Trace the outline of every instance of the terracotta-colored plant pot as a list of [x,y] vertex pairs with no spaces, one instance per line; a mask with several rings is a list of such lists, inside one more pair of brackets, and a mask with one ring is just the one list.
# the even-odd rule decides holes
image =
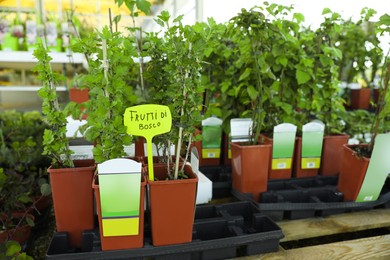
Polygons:
[[351,89],[351,103],[350,108],[353,109],[369,109],[370,106],[371,90],[370,88],[362,88],[360,89]]
[[272,153],[272,144],[250,145],[246,145],[239,143],[235,143],[231,142],[232,160],[232,185],[235,190],[244,193],[251,193],[256,201],[259,201],[261,193],[267,191],[267,187],[270,158]]
[[320,175],[327,176],[335,176],[339,175],[341,167],[343,150],[343,146],[348,143],[349,135],[332,135],[330,136],[325,136],[323,142],[323,146],[321,162],[321,166],[319,172]]
[[302,139],[301,137],[297,137],[296,140],[294,152],[294,176],[297,178],[313,177],[318,175],[319,169],[302,169],[301,161],[302,155],[301,157],[302,151]]
[[[15,227],[16,228],[7,229],[3,231],[0,231],[0,243],[3,243],[9,240],[13,240],[22,243],[28,240],[31,234],[31,228],[32,227],[27,224],[23,224],[23,225]],[[15,212],[13,213],[12,214],[12,218],[18,221],[22,218],[24,217],[28,217],[34,220],[34,216],[33,215],[28,213],[26,214],[23,212]],[[0,214],[0,217],[4,220],[6,217],[6,215]]]
[[135,145],[135,156],[138,157],[145,157],[145,150],[144,146],[145,142],[146,142],[144,137],[142,137],[138,136],[135,141],[134,143]]
[[[89,100],[89,89],[85,88],[86,89],[70,88],[69,91],[69,97],[70,101],[77,102],[75,103],[81,104]],[[87,119],[88,116],[85,113],[82,118],[83,119]],[[84,111],[85,108],[82,106],[80,107],[81,111]]]
[[86,89],[70,88],[69,91],[69,97],[70,101],[72,101],[80,104],[85,102],[89,100],[89,89],[85,88]]
[[94,229],[94,217],[93,190],[91,186],[93,176],[96,166],[93,160],[74,160],[75,168],[68,168],[54,169],[50,167],[48,169],[52,191],[53,202],[56,225],[57,232],[68,232],[69,244],[71,247],[82,248],[82,232]]
[[166,165],[154,165],[154,175],[159,181],[152,181],[148,180],[149,192],[150,215],[152,238],[152,245],[158,246],[188,243],[192,241],[192,234],[195,212],[195,207],[198,177],[192,170],[191,165],[186,165],[184,170],[189,179],[167,180]]
[[354,201],[356,200],[365,177],[370,159],[365,157],[361,157],[357,155],[356,151],[352,149],[363,145],[344,145],[343,152],[343,159],[340,172],[338,184],[338,190],[344,194],[344,201]]
[[95,173],[94,180],[92,186],[94,190],[97,210],[98,216],[100,235],[101,243],[101,250],[116,250],[136,248],[140,248],[144,246],[144,210],[145,192],[146,182],[143,175],[141,181],[140,207],[139,226],[139,231],[138,235],[122,236],[111,236],[107,237],[103,236],[102,223],[101,205],[100,198],[100,192],[97,175]]

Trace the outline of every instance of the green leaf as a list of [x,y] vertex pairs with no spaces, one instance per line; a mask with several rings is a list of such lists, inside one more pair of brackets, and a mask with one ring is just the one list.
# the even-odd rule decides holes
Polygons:
[[35,225],[35,222],[34,221],[31,217],[27,216],[26,219],[27,224],[32,227],[36,226]]
[[40,191],[43,196],[47,196],[51,194],[51,185],[47,183],[45,183],[40,186]]
[[117,24],[118,24],[121,19],[121,15],[118,15],[114,17],[113,22]]
[[311,75],[306,72],[301,70],[296,70],[296,77],[299,85],[303,84],[309,81],[311,77],[309,76]]
[[327,13],[332,13],[332,11],[328,8],[324,8],[322,12],[322,15],[329,14]]
[[0,191],[2,187],[5,183],[7,179],[7,177],[4,173],[4,171],[1,167],[0,170]]
[[21,251],[22,248],[21,247],[19,243],[15,241],[9,240],[11,241],[7,241],[6,247],[6,249],[7,247],[6,256],[14,256]]
[[143,13],[148,14],[150,13],[151,3],[149,1],[143,0],[136,0],[136,4],[137,8],[143,12]]
[[248,86],[247,90],[248,94],[251,99],[252,100],[256,100],[258,96],[259,95],[257,90],[251,85],[249,86]]
[[164,21],[160,19],[156,19],[155,17],[154,21],[162,27],[164,27]]
[[301,23],[301,22],[305,21],[305,18],[303,14],[299,13],[294,13],[293,18],[296,19],[297,23]]
[[164,10],[157,16],[157,17],[166,23],[169,21],[170,17],[170,15],[168,11]]
[[379,20],[378,24],[381,25],[390,26],[390,15],[386,14],[382,15],[379,19]]
[[[184,15],[180,15],[173,20],[174,23],[179,22],[183,19]],[[199,23],[196,24],[201,25]]]
[[120,8],[122,4],[123,4],[124,0],[115,0],[115,2]]
[[250,76],[250,75],[252,72],[252,68],[246,68],[244,72],[240,75],[239,80],[240,81],[244,80],[245,79]]
[[276,60],[276,61],[285,67],[287,66],[288,60],[285,56],[281,56],[283,57],[278,57]]

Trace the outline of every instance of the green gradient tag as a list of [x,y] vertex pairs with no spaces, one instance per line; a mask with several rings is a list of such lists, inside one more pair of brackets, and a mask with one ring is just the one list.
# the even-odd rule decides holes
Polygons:
[[202,121],[202,158],[220,158],[221,149],[222,129],[222,120],[216,117],[210,117]]
[[103,236],[113,236],[138,235],[139,231],[139,222],[140,194],[141,172],[142,164],[129,159],[113,159],[104,162],[98,165],[98,174],[100,195]]
[[302,136],[302,142],[301,165],[302,169],[316,169],[320,168],[322,150],[324,131],[324,124],[321,122],[311,122],[303,125]]
[[127,133],[131,135],[140,136],[144,137],[147,143],[148,159],[148,169],[149,181],[154,181],[153,159],[153,155],[152,140],[154,136],[165,133],[169,132],[171,130],[172,122],[172,118],[170,110],[168,106],[159,105],[153,104],[147,104],[143,105],[140,105],[127,108],[124,114],[124,125],[127,126]]
[[295,140],[296,136],[297,126],[287,123],[283,123],[274,127],[273,139],[272,162],[272,170],[287,169],[291,169],[292,165],[292,157],[294,149]]
[[378,134],[375,140],[375,144],[373,150],[368,167],[363,183],[357,198],[355,202],[360,202],[373,201],[377,200],[387,177],[390,172],[390,162],[389,158],[390,150],[390,134]]

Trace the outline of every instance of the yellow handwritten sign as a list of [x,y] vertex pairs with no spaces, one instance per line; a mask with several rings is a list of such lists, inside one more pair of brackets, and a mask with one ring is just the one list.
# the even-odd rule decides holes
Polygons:
[[154,181],[153,163],[152,140],[154,136],[165,133],[169,132],[171,128],[172,124],[172,118],[170,110],[168,106],[152,104],[146,104],[144,105],[140,105],[127,108],[124,115],[124,125],[127,126],[127,133],[133,135],[137,136],[141,136],[145,138],[147,143],[148,160],[148,164],[149,180]]

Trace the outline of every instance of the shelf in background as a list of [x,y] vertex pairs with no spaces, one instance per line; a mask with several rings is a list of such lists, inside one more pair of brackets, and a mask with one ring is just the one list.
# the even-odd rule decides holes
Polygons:
[[[0,68],[26,69],[30,69],[34,67],[37,61],[37,60],[33,55],[33,51],[0,51]],[[58,65],[63,66],[63,64],[83,64],[85,67],[85,56],[81,53],[73,53],[71,58],[68,53],[62,52],[50,52],[49,55],[52,59],[51,63],[58,68]]]
[[[13,92],[30,91],[34,92],[38,91],[41,87],[42,86],[0,86],[0,91],[9,91]],[[64,86],[59,86],[55,88],[57,89],[55,90],[60,91],[67,91],[67,88]]]

